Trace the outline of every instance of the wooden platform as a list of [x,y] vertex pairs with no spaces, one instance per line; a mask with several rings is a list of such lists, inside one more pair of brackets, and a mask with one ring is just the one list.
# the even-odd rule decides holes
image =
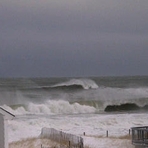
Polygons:
[[148,148],[148,126],[144,126],[142,127],[135,127],[131,128],[132,130],[132,144],[135,145],[136,148]]

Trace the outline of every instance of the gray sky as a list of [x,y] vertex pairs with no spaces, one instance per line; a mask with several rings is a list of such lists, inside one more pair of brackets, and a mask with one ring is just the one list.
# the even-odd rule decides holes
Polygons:
[[148,75],[148,0],[73,0],[75,1],[67,0],[1,0],[0,3],[0,77],[36,77],[67,76],[97,76],[140,75]]

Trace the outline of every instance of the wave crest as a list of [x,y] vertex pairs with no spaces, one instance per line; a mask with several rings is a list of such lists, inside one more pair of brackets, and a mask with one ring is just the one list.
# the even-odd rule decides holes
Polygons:
[[103,104],[103,102],[97,101],[80,101],[71,103],[67,101],[61,100],[49,100],[45,102],[41,104],[31,103],[33,102],[31,102],[25,105],[9,106],[5,105],[1,106],[6,109],[10,112],[16,115],[35,114],[45,114],[49,115],[68,114],[86,114],[93,113],[118,112],[141,111],[148,111],[148,104],[145,103],[145,105],[141,106],[135,101],[134,103],[130,102],[123,103],[117,104],[116,102],[112,103],[110,102]]
[[84,89],[94,89],[98,88],[98,86],[93,80],[89,79],[72,79],[66,82],[59,83],[52,86],[52,88],[63,87],[72,87],[72,86],[76,88],[76,87],[79,88],[77,87],[82,87]]
[[49,100],[44,103],[40,104],[36,104],[31,102],[27,105],[19,105],[16,107],[15,105],[15,108],[11,106],[3,105],[3,107],[11,112],[16,115],[33,114],[46,114],[50,115],[59,114],[76,114],[94,113],[96,112],[96,108],[92,106],[82,105],[81,105],[78,103],[72,103],[72,104],[67,101],[59,100],[60,101]]
[[148,105],[146,105],[142,107],[138,106],[137,104],[131,103],[125,103],[127,104],[115,105],[108,105],[105,109],[106,112],[121,111],[131,111],[142,110],[140,111],[144,110],[142,111],[147,110],[148,110]]

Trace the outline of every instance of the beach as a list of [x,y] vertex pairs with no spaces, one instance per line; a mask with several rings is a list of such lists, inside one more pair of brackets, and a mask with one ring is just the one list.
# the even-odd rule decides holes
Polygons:
[[[27,79],[0,79],[1,85],[0,89],[1,93],[1,106],[16,116],[13,120],[8,120],[8,140],[11,147],[15,142],[19,142],[23,143],[24,141],[33,139],[33,144],[38,147],[45,143],[45,147],[49,145],[44,141],[43,143],[39,138],[43,127],[51,128],[68,133],[80,136],[84,139],[84,146],[92,148],[105,148],[109,146],[112,148],[133,147],[131,140],[131,135],[128,134],[131,127],[144,126],[148,125],[147,105],[148,103],[148,88],[147,83],[148,77],[112,77],[102,78],[65,78]],[[108,131],[108,137],[106,136]]]

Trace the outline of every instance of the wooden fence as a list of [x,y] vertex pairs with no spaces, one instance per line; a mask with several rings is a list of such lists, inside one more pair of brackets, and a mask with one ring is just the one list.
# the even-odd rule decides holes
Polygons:
[[44,128],[46,127],[42,128],[40,137],[43,138],[48,138],[59,143],[61,144],[59,145],[64,145],[68,147],[69,148],[81,148],[85,147],[83,145],[83,138],[78,136],[62,132],[63,131],[59,131],[53,128]]

